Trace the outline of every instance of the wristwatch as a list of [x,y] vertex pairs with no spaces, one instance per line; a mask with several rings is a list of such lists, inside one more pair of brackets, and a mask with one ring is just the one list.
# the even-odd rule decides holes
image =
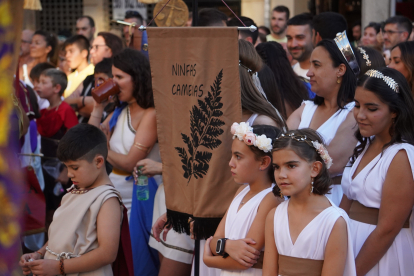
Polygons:
[[223,239],[218,239],[217,241],[216,250],[216,254],[223,256],[223,258],[227,258],[229,255],[224,251],[225,247],[225,245],[227,238],[221,238]]

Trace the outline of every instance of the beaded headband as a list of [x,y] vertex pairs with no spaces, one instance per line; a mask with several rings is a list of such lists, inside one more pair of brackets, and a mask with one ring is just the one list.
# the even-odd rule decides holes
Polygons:
[[346,30],[341,33],[337,33],[336,38],[334,38],[334,41],[352,70],[356,76],[360,74],[360,68],[358,64],[357,60],[350,44],[346,34]]
[[249,126],[249,122],[241,122],[240,124],[236,123],[232,123],[234,124],[231,126],[231,132],[233,135],[233,140],[237,137],[240,141],[244,141],[246,145],[250,146],[254,146],[258,148],[266,153],[271,152],[272,148],[272,139],[267,137],[263,134],[259,136],[253,133],[253,128]]
[[366,62],[366,66],[369,66],[370,68],[371,64],[371,60],[370,62],[369,57],[368,55],[364,49],[360,47],[358,47],[358,49],[363,56],[363,58]]
[[242,64],[240,60],[239,61],[239,66],[241,66],[246,69],[248,73],[253,74],[253,70],[252,70],[243,64]]
[[367,75],[370,77],[378,78],[384,80],[384,81],[394,92],[399,93],[399,86],[397,82],[392,78],[384,75],[380,72],[376,70],[372,69],[370,69],[364,74]]
[[328,169],[332,166],[333,162],[333,161],[324,145],[320,143],[317,141],[312,141],[305,135],[295,135],[295,133],[290,133],[290,134],[286,136],[287,135],[281,134],[277,139],[277,140],[285,138],[286,139],[291,139],[295,140],[299,142],[304,142],[308,144],[310,146],[314,148],[321,157]]

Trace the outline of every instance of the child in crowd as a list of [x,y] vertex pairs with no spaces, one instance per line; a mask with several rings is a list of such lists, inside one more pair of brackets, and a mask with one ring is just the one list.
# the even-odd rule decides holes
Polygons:
[[[41,117],[37,120],[38,126],[38,131],[42,138],[49,138],[55,140],[59,140],[65,133],[70,128],[78,124],[78,121],[75,113],[69,105],[62,101],[61,97],[67,86],[67,78],[65,73],[57,69],[47,69],[40,74],[39,83],[37,87],[39,96],[43,99],[46,99],[49,103],[49,107],[40,111]],[[44,150],[48,149],[47,144],[46,147],[41,146]],[[51,152],[52,157],[56,155]],[[42,146],[44,141],[42,140]]]
[[282,135],[274,142],[273,157],[274,176],[277,184],[276,191],[281,196],[291,197],[268,214],[266,221],[265,247],[266,251],[263,268],[263,275],[344,275],[349,276],[356,275],[354,257],[352,247],[352,241],[348,224],[349,219],[346,213],[325,196],[329,191],[332,185],[328,170],[333,163],[320,137],[313,129],[302,129],[288,132]]
[[273,183],[272,160],[271,153],[273,140],[280,134],[280,130],[273,126],[259,125],[250,127],[248,123],[234,124],[231,129],[233,135],[232,152],[232,157],[229,163],[233,177],[236,183],[243,184],[239,189],[225,215],[221,221],[214,236],[208,239],[205,244],[203,261],[207,266],[221,269],[221,275],[262,275],[263,253],[265,238],[265,223],[266,217],[270,210],[278,205],[283,200],[272,194]]
[[24,275],[32,274],[37,275],[96,275],[113,276],[113,271],[111,265],[116,259],[119,244],[121,227],[122,207],[121,197],[119,193],[113,186],[105,169],[105,161],[108,154],[107,141],[105,135],[96,127],[86,124],[80,124],[67,132],[60,141],[57,153],[58,158],[68,167],[68,177],[72,179],[74,185],[69,189],[67,194],[63,197],[61,205],[56,211],[48,232],[49,240],[39,251],[21,256],[20,262]]
[[55,68],[52,64],[45,62],[44,63],[40,63],[33,67],[33,68],[30,73],[30,78],[33,85],[33,89],[35,92],[37,97],[39,109],[40,110],[44,109],[49,107],[49,102],[45,99],[40,98],[38,94],[39,86],[39,79],[42,72],[48,69]]

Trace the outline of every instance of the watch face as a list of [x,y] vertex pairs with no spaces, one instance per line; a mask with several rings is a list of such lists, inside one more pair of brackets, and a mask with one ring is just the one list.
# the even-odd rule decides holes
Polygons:
[[220,238],[217,242],[216,247],[216,253],[219,254],[220,252],[222,240]]

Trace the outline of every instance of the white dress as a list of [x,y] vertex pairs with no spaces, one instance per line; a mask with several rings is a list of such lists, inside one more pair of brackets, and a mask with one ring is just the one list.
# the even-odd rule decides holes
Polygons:
[[280,204],[276,209],[274,219],[274,237],[278,252],[281,255],[292,257],[317,260],[324,260],[325,250],[330,234],[335,223],[339,217],[343,217],[347,223],[348,235],[348,247],[347,258],[345,267],[344,276],[349,276],[356,275],[354,257],[353,251],[351,246],[352,242],[349,227],[349,219],[345,211],[336,206],[331,201],[332,206],[327,208],[317,215],[301,232],[297,238],[295,243],[293,244],[290,234],[288,212],[289,199]]
[[[244,197],[250,190],[250,186],[246,184],[246,186],[233,200],[228,210],[225,225],[225,237],[232,240],[236,240],[245,238],[256,216],[259,206],[263,199],[268,193],[272,192],[273,185],[269,188],[265,189],[257,194],[248,201],[238,210],[239,207]],[[246,270],[236,270],[232,271],[226,270],[221,270],[221,276],[228,276],[232,275],[245,276],[262,276],[262,269],[250,268]]]
[[[322,137],[324,141],[325,145],[329,145],[334,138],[337,131],[340,126],[345,120],[349,113],[351,112],[355,105],[355,102],[349,102],[344,108],[339,110],[334,114],[317,129],[317,131]],[[305,106],[301,116],[301,121],[299,125],[298,129],[309,128],[311,122],[314,114],[318,106],[312,101],[304,101]],[[326,195],[332,202],[338,206],[341,202],[343,193],[341,185],[332,185],[332,188],[329,194]],[[335,160],[332,161],[335,163]]]
[[[136,131],[132,126],[131,122],[131,118],[128,106],[122,110],[114,129],[113,133],[110,139],[110,149],[115,152],[127,155],[130,149],[134,143]],[[128,176],[124,174],[118,174],[113,171],[109,176],[112,182],[115,187],[120,193],[122,197],[123,202],[128,211],[128,219],[130,218],[130,214],[132,205],[133,187],[133,179],[127,180],[126,179]],[[146,158],[161,162],[158,144],[156,143]]]
[[[359,155],[352,167],[346,167],[343,175],[342,184],[344,193],[349,199],[359,201],[363,206],[379,209],[381,204],[382,190],[383,184],[387,175],[387,171],[395,155],[401,150],[405,150],[408,156],[411,167],[414,175],[414,146],[406,143],[392,145],[384,151],[383,155],[378,155],[352,179],[353,175],[368,147]],[[385,254],[381,259],[366,275],[372,276],[376,275],[383,276],[393,275],[394,276],[402,275],[406,276],[410,275],[414,275],[414,235],[413,214],[411,214],[410,221],[410,228],[402,228]],[[361,248],[370,234],[376,227],[375,225],[367,224],[350,219],[350,226],[353,237],[353,245],[355,257],[357,256]]]

